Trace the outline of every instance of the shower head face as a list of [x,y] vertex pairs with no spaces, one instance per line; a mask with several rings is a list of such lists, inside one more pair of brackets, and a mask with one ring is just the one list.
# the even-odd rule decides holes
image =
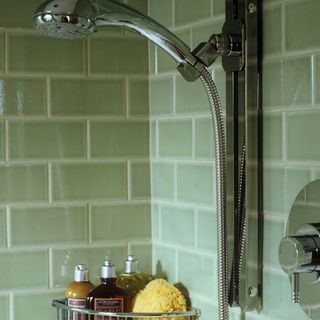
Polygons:
[[90,18],[90,14],[96,10],[91,6],[89,1],[81,0],[50,0],[43,3],[36,12],[33,18],[34,24],[37,30],[42,33],[55,38],[74,39],[86,38],[92,35],[95,31],[95,23]]

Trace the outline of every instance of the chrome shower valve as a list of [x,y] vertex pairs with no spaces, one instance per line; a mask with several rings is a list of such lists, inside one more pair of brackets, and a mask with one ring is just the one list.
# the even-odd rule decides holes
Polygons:
[[303,274],[316,272],[316,279],[319,278],[320,264],[320,224],[306,224],[299,228],[295,235],[289,236],[282,239],[279,246],[279,260],[281,268],[289,275],[291,276],[292,288],[292,299],[294,303],[299,303],[299,275]]

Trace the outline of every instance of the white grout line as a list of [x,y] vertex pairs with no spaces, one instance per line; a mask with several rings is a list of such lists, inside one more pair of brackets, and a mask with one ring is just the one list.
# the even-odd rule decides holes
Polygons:
[[8,294],[9,298],[9,320],[14,320],[15,316],[14,318],[14,309],[13,292],[9,292],[9,296]]
[[195,121],[194,117],[192,120],[191,118],[191,122],[192,130],[191,128],[192,136],[192,155],[191,155],[193,160],[195,160],[196,156],[195,154],[196,152],[195,153],[196,145],[196,131],[195,133],[196,129]]

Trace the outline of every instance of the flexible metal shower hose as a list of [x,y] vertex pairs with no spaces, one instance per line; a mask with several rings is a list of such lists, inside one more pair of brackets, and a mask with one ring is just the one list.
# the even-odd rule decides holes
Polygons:
[[207,92],[210,104],[210,109],[212,117],[214,135],[216,158],[216,185],[217,229],[217,264],[218,286],[218,308],[219,320],[229,320],[228,297],[228,255],[226,209],[226,148],[224,123],[220,99],[218,93],[215,83],[214,83],[210,74],[205,68],[201,73],[201,77],[200,78]]

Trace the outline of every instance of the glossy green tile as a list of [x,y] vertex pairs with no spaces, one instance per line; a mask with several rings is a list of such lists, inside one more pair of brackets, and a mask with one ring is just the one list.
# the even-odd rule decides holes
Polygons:
[[84,121],[11,121],[9,124],[9,155],[10,159],[56,159],[79,158],[85,158],[86,152],[86,129]]
[[165,247],[157,244],[153,246],[153,266],[154,274],[155,274],[157,278],[164,278],[168,280],[169,282],[173,283],[177,281],[176,276],[176,270],[177,266],[176,263],[172,263],[177,260],[176,259],[175,249],[174,249],[170,247]]
[[264,293],[264,305],[263,312],[260,314],[265,318],[288,320],[296,319],[303,320],[307,320],[308,318],[303,312],[302,308],[297,304],[293,304],[290,292],[291,292],[291,287],[288,276],[284,272],[280,271],[276,272],[272,270],[267,270],[265,269],[263,273]]
[[200,5],[194,1],[192,0],[176,0],[175,3],[175,24],[178,25],[190,23],[194,22],[198,20],[208,18],[210,17],[211,5],[211,1],[209,0],[202,0]]
[[[216,281],[215,262],[213,257],[203,256],[199,254],[190,253],[185,251],[180,251],[182,252],[178,252],[178,274],[179,282],[182,282],[188,289],[191,292],[204,295],[208,298],[214,298],[214,294],[216,291]],[[211,284],[209,285],[203,285],[205,284]]]
[[57,39],[34,34],[27,34],[12,33],[8,35],[8,68],[9,72],[17,72],[22,73],[26,72],[57,73],[75,73],[79,74],[84,72],[84,40],[75,40],[73,41]]
[[263,172],[264,179],[263,183],[264,203],[264,210],[267,211],[282,213],[284,212],[285,183],[284,180],[285,176],[285,172],[283,168],[271,168],[265,166]]
[[18,246],[39,245],[63,243],[72,243],[87,242],[87,219],[86,206],[82,207],[37,207],[27,208],[23,207],[17,208],[15,207],[10,209],[10,240],[11,246]]
[[46,291],[48,292],[34,293],[18,293],[14,295],[13,302],[14,320],[25,320],[27,319],[40,320],[44,319],[49,320],[57,320],[57,310],[50,305],[50,301],[54,299],[61,299],[64,295],[64,291],[58,292],[54,292]]
[[0,72],[3,72],[4,68],[4,57],[5,53],[3,52],[5,52],[4,43],[4,34],[0,32]]
[[0,81],[0,90],[1,94],[0,105],[0,116],[13,115],[21,116],[28,115],[46,115],[46,83],[44,79],[15,78],[2,78]]
[[210,119],[204,118],[206,119],[196,119],[195,122],[195,157],[198,158],[208,158],[213,159],[215,151],[214,152],[213,131],[213,127],[212,120]]
[[209,113],[209,104],[208,100],[207,95],[201,81],[193,82],[189,82],[185,81],[182,77],[177,77],[176,82],[176,111],[179,115],[179,113]]
[[197,230],[197,243],[199,248],[207,250],[214,252],[216,251],[217,244],[216,233],[216,215],[215,210],[198,210],[197,219],[198,219]]
[[152,198],[158,199],[169,200],[174,200],[174,164],[156,163],[152,163]]
[[150,16],[157,21],[168,28],[173,26],[173,17],[172,13],[173,5],[173,0],[160,0],[162,1],[156,0],[150,0],[149,3],[149,8]]
[[5,139],[4,126],[4,122],[0,121],[0,160],[3,160],[4,158],[4,144]]
[[7,295],[1,295],[0,298],[0,313],[1,319],[5,320],[9,320],[9,296]]
[[283,124],[282,113],[277,114],[271,113],[273,114],[264,114],[263,119],[263,155],[264,159],[281,160],[282,158],[283,133]]
[[213,183],[213,170],[212,166],[208,165],[194,164],[179,164],[177,167],[177,196],[178,200],[183,202],[207,205],[214,205],[215,201],[214,197],[215,193],[215,187]]
[[[194,227],[195,219],[193,210],[191,209],[184,208],[172,206],[161,206],[161,237],[162,241],[176,244],[180,245],[195,246],[195,234]],[[183,223],[183,228],[180,227]],[[176,231],[179,230],[179,232]]]
[[103,157],[146,157],[149,153],[149,125],[147,121],[118,121],[120,122],[112,121],[91,121],[91,132],[90,136],[91,140],[91,153],[92,157],[100,158]]
[[[155,75],[156,71],[156,45],[150,42],[149,43],[149,71],[150,75]],[[150,84],[150,81],[149,82]]]
[[164,73],[170,72],[174,72],[175,71],[178,64],[177,63],[166,51],[159,47],[157,47],[157,70],[159,74]]
[[126,199],[126,168],[124,163],[88,163],[84,164],[80,163],[78,164],[53,164],[52,169],[52,185],[53,199],[59,201],[67,200],[100,199],[111,199],[115,200]]
[[223,0],[215,0],[213,1],[214,15],[220,15],[225,13],[225,1]]
[[43,165],[33,165],[4,165],[0,166],[0,180],[3,182],[0,187],[0,203],[39,201],[47,201],[47,168]]
[[192,157],[192,121],[188,119],[189,120],[177,120],[163,121],[159,121],[158,125],[159,127],[159,157]]
[[125,95],[124,81],[115,79],[111,80],[89,79],[84,80],[74,79],[53,79],[51,82],[51,113],[54,115],[64,115],[68,116],[81,115],[97,115],[120,116],[125,114],[125,103],[124,99]]
[[146,15],[148,14],[148,0],[128,0],[127,2],[130,6]]
[[287,155],[289,160],[313,161],[319,158],[320,154],[319,146],[320,146],[318,139],[314,139],[318,132],[320,117],[320,112],[314,111],[308,112],[292,112],[287,114]]
[[15,28],[33,28],[33,24],[32,17],[34,13],[40,4],[39,0],[33,0],[26,2],[18,3],[20,2],[12,2],[9,0],[1,1],[0,8],[0,27]]
[[[315,84],[316,88],[318,88],[320,84],[320,56],[316,56],[315,59]],[[320,104],[320,90],[315,90],[315,96],[317,104]]]
[[151,208],[152,212],[151,211],[152,219],[152,240],[158,240],[160,236],[160,230],[159,232],[160,226],[160,212],[159,214],[160,208],[158,203],[153,203]]
[[263,63],[263,106],[267,108],[274,107],[280,107],[282,103],[282,86],[281,63],[279,60],[274,62],[267,62]]
[[[19,289],[28,288],[48,288],[48,254],[47,250],[19,251],[10,251],[0,252],[0,268],[6,276],[2,278],[0,285],[1,290]],[[23,272],[21,272],[21,266],[23,266]]]
[[282,80],[283,78],[282,91],[282,104],[286,106],[298,106],[302,105],[311,104],[311,61],[310,56],[306,58],[301,58],[286,60],[283,63],[283,73]]
[[150,164],[147,162],[131,162],[131,177],[130,182],[131,198],[134,199],[150,199],[151,193],[150,188]]
[[158,141],[157,129],[157,125],[156,121],[150,121],[151,130],[150,131],[150,138],[151,142],[150,145],[151,151],[150,149],[150,154],[152,157],[156,157],[157,155],[158,145],[157,141]]
[[286,169],[285,176],[285,186],[284,207],[285,213],[289,213],[293,204],[301,189],[311,181],[311,172],[310,168],[296,167],[290,167]]
[[282,27],[281,8],[280,6],[274,7],[264,10],[263,15],[263,31],[264,29],[263,38],[263,48],[264,54],[275,54],[281,52],[282,34]]
[[53,287],[65,287],[73,280],[74,266],[80,263],[86,264],[90,272],[90,280],[96,285],[100,283],[100,278],[101,266],[103,263],[105,256],[109,256],[115,265],[117,270],[121,270],[127,253],[125,245],[117,246],[111,246],[105,245],[102,247],[92,247],[94,246],[79,248],[74,248],[74,247],[59,249],[53,249],[52,256],[52,270],[53,278],[52,283]]
[[138,239],[149,239],[151,236],[151,223],[150,204],[136,204],[128,203],[130,204],[114,205],[106,205],[93,206],[91,210],[91,219],[92,241],[122,240],[127,239],[131,240]]
[[145,116],[149,114],[149,82],[146,80],[129,80],[129,115],[132,116]]
[[226,111],[226,73],[223,69],[219,68],[215,68],[217,69],[214,69],[214,81],[218,90],[219,97],[221,102],[222,110],[222,111],[225,115]]
[[131,245],[130,246],[130,253],[135,255],[136,257],[139,261],[139,265],[140,271],[152,274],[152,245],[150,244],[133,244]]
[[221,33],[222,29],[222,22],[211,22],[209,23],[204,25],[198,26],[194,26],[192,29],[192,48],[194,48],[203,42],[207,42],[212,34],[217,33]]
[[[0,248],[5,247],[6,247],[6,236],[7,238],[6,231],[6,219],[5,212],[4,208],[0,208]],[[0,309],[1,311],[1,307]]]
[[320,46],[320,40],[319,35],[317,31],[320,27],[320,21],[318,18],[318,13],[320,9],[320,5],[319,1],[315,0],[305,0],[301,2],[297,2],[289,3],[285,6],[285,26],[286,30],[285,37],[285,45],[287,50],[295,50],[312,48]]
[[173,77],[167,77],[169,78],[152,79],[150,83],[150,113],[153,115],[169,114],[173,114]]
[[[195,295],[192,299],[192,304],[201,310],[201,318],[206,319],[218,319],[219,315],[218,314],[218,310],[217,306],[213,300],[210,304],[206,299],[201,299],[201,297],[197,297]],[[232,309],[229,309],[229,319],[236,320],[240,319],[238,317],[233,319],[232,316],[231,311],[232,313]],[[246,315],[246,320],[247,320],[247,316]]]
[[101,73],[116,74],[148,74],[148,45],[147,41],[141,38],[127,38],[121,37],[117,38],[111,37],[99,37],[91,39],[90,43],[90,69],[92,73],[101,74]]
[[270,264],[275,266],[279,266],[278,254],[279,244],[282,238],[286,236],[286,223],[285,219],[281,219],[268,216],[265,216],[264,221],[264,238],[263,259],[264,263]]

